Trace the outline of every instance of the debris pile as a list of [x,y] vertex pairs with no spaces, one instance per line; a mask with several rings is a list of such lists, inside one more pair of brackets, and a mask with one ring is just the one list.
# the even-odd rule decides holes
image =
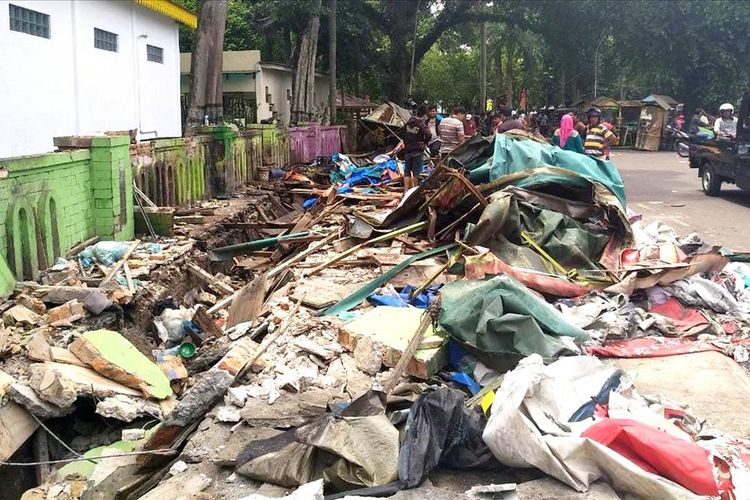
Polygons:
[[[729,404],[732,390],[750,390],[747,373],[750,305],[750,255],[707,244],[696,234],[681,236],[659,221],[646,223],[627,208],[622,180],[613,164],[557,149],[524,136],[500,135],[492,142],[471,140],[426,174],[421,185],[404,193],[400,186],[401,164],[393,157],[357,160],[340,155],[240,191],[212,226],[197,223],[184,235],[123,242],[88,242],[49,269],[39,283],[23,282],[2,306],[3,462],[45,465],[38,486],[25,492],[24,499],[103,498],[309,498],[384,497],[415,488],[425,497],[448,491],[432,482],[442,471],[479,472],[471,486],[444,486],[468,498],[532,498],[590,491],[606,497],[690,498],[703,495],[750,499],[750,421]],[[28,461],[11,457],[34,432],[45,439]],[[69,429],[89,421],[88,438],[74,447]]]

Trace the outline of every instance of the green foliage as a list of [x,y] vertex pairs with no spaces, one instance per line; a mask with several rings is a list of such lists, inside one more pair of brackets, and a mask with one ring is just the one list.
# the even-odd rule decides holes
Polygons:
[[462,105],[474,111],[479,108],[479,98],[477,88],[477,70],[479,66],[479,50],[469,47],[454,47],[444,50],[435,44],[427,53],[422,60],[415,75],[413,90],[413,99],[418,102],[427,101],[431,103],[439,103],[448,108],[457,105]]
[[[652,93],[668,94],[689,105],[712,108],[725,101],[736,102],[743,91],[750,90],[750,72],[745,68],[750,55],[750,10],[745,2],[726,0],[677,0],[658,2],[643,0],[539,0],[534,2],[447,0],[338,0],[338,87],[360,95],[368,94],[373,98],[402,98],[408,83],[413,50],[416,64],[412,99],[478,106],[479,82],[479,21],[488,21],[488,96],[495,97],[507,92],[509,74],[515,103],[522,88],[526,90],[531,105],[559,104],[593,96],[595,47],[599,46],[598,95],[638,100]],[[229,0],[225,46],[227,50],[259,49],[264,61],[291,64],[297,39],[309,17],[314,0]],[[318,70],[328,70],[328,1],[323,0],[318,53]],[[191,30],[181,30],[181,51],[190,50]],[[498,52],[502,57],[502,70],[499,79],[494,67]],[[195,11],[197,0],[180,0],[187,7]],[[509,52],[513,71],[507,66]],[[417,20],[415,44],[414,33],[415,15]]]

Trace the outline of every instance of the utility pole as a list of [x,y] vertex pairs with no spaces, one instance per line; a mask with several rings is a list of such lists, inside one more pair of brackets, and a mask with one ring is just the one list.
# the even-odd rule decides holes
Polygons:
[[330,117],[329,122],[331,125],[335,124],[336,118],[336,109],[337,87],[336,77],[337,39],[337,28],[336,23],[337,9],[336,0],[329,0],[329,99]]
[[480,103],[480,114],[485,112],[487,97],[487,51],[486,28],[486,22],[482,22],[480,26]]

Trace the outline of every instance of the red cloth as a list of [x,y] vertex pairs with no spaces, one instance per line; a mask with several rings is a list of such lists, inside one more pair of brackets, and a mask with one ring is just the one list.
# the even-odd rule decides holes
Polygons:
[[650,312],[662,315],[672,319],[677,331],[682,332],[686,332],[696,327],[709,324],[708,320],[702,313],[695,309],[686,308],[674,297],[669,297],[663,304],[653,304],[649,310]]
[[660,357],[707,351],[722,351],[718,347],[706,342],[689,340],[681,338],[661,338],[645,337],[634,339],[614,341],[602,346],[589,346],[587,349],[590,354],[601,357],[634,358]]
[[582,435],[598,442],[624,456],[645,470],[672,480],[696,494],[714,496],[719,494],[713,471],[713,467],[709,451],[696,444],[670,435],[663,431],[632,420],[606,418],[588,428]]

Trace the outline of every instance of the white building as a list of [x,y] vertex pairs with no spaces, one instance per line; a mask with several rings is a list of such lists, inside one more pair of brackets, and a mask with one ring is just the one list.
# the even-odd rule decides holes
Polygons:
[[[224,51],[223,56],[223,94],[225,101],[225,108],[230,108],[254,106],[255,122],[270,120],[277,120],[285,124],[289,124],[294,69],[284,65],[261,62],[261,53],[257,50],[247,50],[243,51]],[[316,113],[322,116],[328,112],[329,80],[327,75],[315,73],[314,98]],[[185,94],[189,93],[190,83],[191,53],[182,53],[181,58],[181,92]],[[224,116],[228,119],[241,118],[238,116]]]
[[53,136],[92,135],[108,132],[136,130],[138,138],[181,136],[179,43],[177,21],[192,27],[198,25],[196,16],[169,0],[0,0],[0,158],[53,151]]

